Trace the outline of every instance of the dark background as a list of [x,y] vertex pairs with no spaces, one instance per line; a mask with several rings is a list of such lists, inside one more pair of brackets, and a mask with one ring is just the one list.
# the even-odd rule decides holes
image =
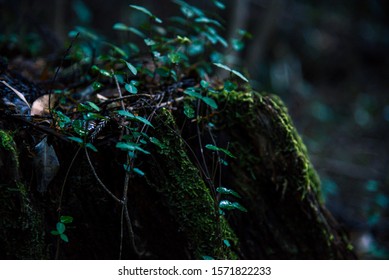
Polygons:
[[[239,28],[249,31],[254,36],[247,43],[243,51],[239,53],[230,48],[219,51],[227,56],[224,63],[240,70],[251,78],[251,83],[256,90],[272,92],[280,96],[287,104],[293,119],[309,150],[313,163],[320,175],[327,206],[350,233],[360,258],[389,258],[389,69],[389,2],[384,0],[359,1],[355,0],[334,1],[272,0],[225,0],[226,10],[217,9],[212,1],[186,1],[205,10],[224,21],[226,28],[223,35],[227,38],[233,38]],[[32,59],[40,57],[48,59],[62,52],[69,43],[67,33],[76,26],[88,27],[112,40],[120,40],[118,32],[111,29],[114,23],[121,22],[135,26],[143,19],[141,14],[129,9],[128,4],[143,5],[168,24],[168,17],[179,14],[178,6],[170,1],[69,0],[65,1],[0,0],[0,54],[13,58],[20,55]]]

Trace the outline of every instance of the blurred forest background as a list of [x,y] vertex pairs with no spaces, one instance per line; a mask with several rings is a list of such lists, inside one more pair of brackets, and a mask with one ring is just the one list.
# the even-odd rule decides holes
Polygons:
[[[223,21],[226,27],[224,37],[230,40],[237,35],[236,30],[243,29],[251,33],[253,37],[243,46],[233,44],[226,50],[221,49],[216,55],[225,56],[224,63],[248,75],[255,90],[275,93],[285,101],[296,126],[308,148],[313,163],[320,175],[327,207],[349,232],[360,258],[389,259],[389,53],[389,2],[384,0],[357,1],[353,0],[271,0],[186,1],[188,2],[212,13]],[[152,1],[92,0],[0,0],[0,55],[13,59],[22,56],[33,62],[41,58],[48,62],[54,58],[58,59],[69,44],[68,33],[76,26],[87,27],[112,40],[120,40],[120,33],[111,28],[118,21],[134,26],[141,21],[142,14],[129,9],[128,4],[142,5],[164,20],[179,13],[178,6],[169,0]],[[225,9],[217,9],[215,2],[225,3]],[[59,60],[53,60],[53,67]]]

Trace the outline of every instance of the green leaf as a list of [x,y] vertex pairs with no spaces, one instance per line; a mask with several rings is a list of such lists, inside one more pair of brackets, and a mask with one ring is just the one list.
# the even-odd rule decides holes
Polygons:
[[78,25],[75,29],[82,35],[89,38],[90,39],[94,41],[98,40],[99,38],[99,36],[95,34],[95,33],[90,30],[89,30],[86,28],[79,26]]
[[[74,120],[72,124],[73,130],[80,136],[85,136],[89,133],[88,132],[85,127],[86,127],[86,121],[84,120]],[[72,140],[77,142],[77,140],[73,140],[75,139]]]
[[246,82],[250,82],[249,81],[244,75],[237,71],[236,70],[232,70],[231,72]]
[[136,116],[131,113],[127,111],[123,110],[119,110],[117,111],[116,112],[116,113],[122,116],[130,118],[136,118],[134,117]]
[[144,172],[137,168],[133,168],[133,171],[139,175],[142,176],[146,175],[145,174]]
[[129,142],[119,142],[116,144],[116,148],[118,148],[122,150],[131,151],[135,151],[137,146],[136,144]]
[[78,137],[68,137],[68,139],[76,142],[82,144],[84,142],[83,139],[82,139]]
[[100,68],[96,65],[93,65],[91,69],[95,71],[100,73],[102,75],[108,77],[112,77],[112,74],[109,72],[105,70]]
[[233,70],[229,67],[223,64],[219,63],[213,63],[214,65],[218,67],[226,70],[234,74],[246,82],[249,82],[248,79],[239,72],[235,70]]
[[68,125],[71,123],[71,119],[60,111],[58,111],[54,110],[54,114],[56,115],[58,119],[57,118],[57,123],[60,128],[63,129]]
[[149,126],[153,127],[153,125],[149,122],[151,121],[149,121],[145,118],[138,116],[137,117],[136,115],[135,120],[137,120]]
[[179,43],[184,44],[190,44],[192,43],[190,39],[187,37],[183,37],[179,35],[177,35],[177,39]]
[[239,29],[238,32],[238,34],[244,38],[251,39],[252,39],[252,34],[247,31],[243,29]]
[[100,112],[100,110],[99,106],[98,106],[94,103],[90,101],[85,102],[88,103],[89,106],[94,110],[98,112]]
[[223,242],[227,247],[231,247],[231,245],[229,241],[230,240],[224,239]]
[[146,35],[142,32],[136,28],[132,27],[128,27],[128,31],[129,31],[138,36],[142,38],[146,38]]
[[138,168],[133,168],[130,166],[126,164],[123,164],[123,166],[126,172],[130,172],[132,171],[137,174],[141,176],[143,176],[146,174]]
[[149,38],[145,38],[144,41],[146,45],[150,47],[155,45],[157,43],[155,41]]
[[60,222],[65,223],[63,224],[68,224],[73,222],[73,217],[71,216],[61,216],[60,218]]
[[220,42],[226,49],[228,46],[228,44],[226,40],[222,37],[216,34],[215,37],[219,43]]
[[166,144],[165,146],[161,141],[154,137],[150,137],[149,139],[151,143],[155,144],[157,146],[162,149],[165,149],[166,148]]
[[142,148],[138,146],[136,146],[135,149],[145,154],[150,154],[150,152],[149,152],[146,150],[145,150]]
[[96,91],[102,88],[104,86],[102,84],[96,81],[94,83],[93,81],[92,87],[94,91]]
[[162,20],[154,15],[147,9],[141,6],[133,5],[128,5],[132,8],[142,12],[147,15],[158,23],[162,23]]
[[126,164],[123,164],[123,167],[126,172],[130,172],[131,170],[131,166]]
[[150,154],[151,153],[147,151],[140,147],[138,146],[140,145],[130,142],[119,142],[116,144],[116,148],[118,148],[122,150],[130,151],[134,151],[136,150],[142,152],[146,154]]
[[241,51],[244,47],[244,43],[240,40],[236,39],[232,39],[232,45],[233,49],[237,51]]
[[73,38],[75,38],[78,34],[79,36],[79,32],[74,30],[72,30],[68,33],[68,37]]
[[234,207],[230,201],[226,200],[223,200],[219,202],[219,208],[227,210],[233,210],[234,208]]
[[201,80],[200,84],[202,88],[207,89],[209,86],[209,82],[205,81],[206,80]]
[[181,6],[181,10],[185,16],[186,16],[189,18],[193,17],[193,15],[196,15],[200,17],[205,15],[204,14],[201,9],[199,9],[195,7],[190,5],[184,1],[180,0],[173,0],[173,2]]
[[56,225],[56,228],[59,234],[63,234],[65,231],[66,227],[64,223],[60,222],[59,221]]
[[128,31],[128,26],[123,23],[115,23],[112,28],[116,30]]
[[195,114],[195,110],[188,104],[184,104],[184,114],[189,118],[194,118]]
[[225,9],[226,8],[225,4],[220,1],[213,1],[213,2],[217,8],[218,7],[220,9]]
[[232,204],[234,208],[238,209],[239,210],[244,212],[248,212],[248,210],[237,202],[233,202]]
[[202,96],[200,92],[198,92],[198,90],[196,88],[190,87],[184,90],[185,95],[186,94],[193,97],[200,98],[201,100]]
[[128,5],[132,8],[140,11],[144,13],[150,17],[151,17],[155,16],[147,9],[141,6],[133,5]]
[[175,52],[177,53],[170,53],[169,52],[168,57],[171,63],[176,64],[177,64],[181,61],[181,57],[179,53]]
[[205,51],[204,50],[205,46],[204,47],[204,42],[200,40],[194,40],[188,47],[188,54],[191,56],[195,56],[200,54]]
[[104,120],[107,118],[101,115],[96,113],[89,112],[85,115],[84,116],[84,120]]
[[124,60],[123,60],[126,64],[128,68],[131,72],[133,75],[137,75],[137,68],[130,63]]
[[218,40],[216,37],[217,36],[213,33],[203,32],[203,33],[211,43],[212,44],[214,45],[217,44]]
[[177,74],[175,70],[171,69],[170,72],[171,77],[175,80],[173,81],[176,81],[177,83],[178,79]]
[[135,94],[139,91],[138,90],[136,86],[133,86],[135,85],[131,83],[127,83],[125,84],[125,88],[129,93],[134,94]]
[[228,71],[232,71],[230,70],[232,69],[227,66],[221,63],[213,63],[214,65],[220,68],[224,69]]
[[68,242],[69,241],[67,235],[65,234],[60,234],[60,238],[65,242]]
[[181,9],[180,9],[183,14],[188,18],[190,18],[194,17],[195,13],[194,14],[193,10],[186,7],[181,7]]
[[210,144],[207,144],[205,147],[210,150],[219,151],[224,153],[228,156],[232,158],[236,158],[232,153],[225,149],[221,148],[218,147]]
[[91,143],[87,143],[85,147],[90,149],[95,152],[98,152],[97,148]]
[[224,82],[224,89],[229,92],[234,90],[238,88],[238,85],[235,83],[231,81],[228,80]]
[[222,194],[225,194],[232,195],[238,198],[242,198],[241,197],[236,191],[223,187],[219,187],[215,190],[218,192]]
[[91,111],[95,110],[93,111],[100,111],[100,108],[95,104],[92,102],[88,101],[85,103],[80,103],[78,104],[78,108],[77,108],[79,112]]
[[201,257],[204,259],[202,260],[214,260],[214,258],[210,256],[205,255]]
[[59,232],[56,230],[52,230],[50,233],[53,235],[59,235]]
[[201,100],[214,109],[217,109],[218,107],[218,106],[214,99],[207,97],[202,97]]
[[245,208],[237,202],[231,202],[227,200],[221,200],[219,204],[219,208],[226,210],[232,210],[236,209],[245,212],[247,212],[247,209]]
[[121,56],[126,59],[128,58],[128,56],[125,51],[117,46],[116,46],[113,44],[106,42],[104,43],[108,45],[115,51],[115,52]]
[[167,67],[161,67],[156,69],[156,73],[160,75],[162,77],[169,77],[170,75],[170,69]]
[[201,17],[196,19],[195,18],[195,22],[202,23],[211,24],[215,25],[219,27],[223,27],[222,26],[218,21],[211,19],[210,19],[206,17]]
[[137,29],[133,27],[130,27],[122,23],[116,23],[113,27],[113,29],[123,31],[128,31],[133,33],[138,36],[142,38],[145,38],[146,36],[144,33]]

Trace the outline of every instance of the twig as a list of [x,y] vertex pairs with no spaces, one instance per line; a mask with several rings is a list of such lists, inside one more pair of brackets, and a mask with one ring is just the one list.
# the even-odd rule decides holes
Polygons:
[[[57,68],[52,80],[52,86],[56,80],[60,69],[60,67],[61,69],[66,56],[68,55],[73,45],[73,44],[78,37],[80,33],[78,32],[74,38],[73,38],[63,56],[60,64]],[[51,97],[53,90],[51,89],[49,93],[49,99],[48,104],[49,102],[49,109],[50,115],[52,118],[51,105]]]
[[182,101],[184,100],[184,96],[182,96],[177,98],[176,98],[172,100],[167,101],[167,102],[162,103],[161,102],[157,108],[158,109],[163,107],[167,107],[169,105],[173,103],[177,103]]
[[[127,172],[126,173],[124,181],[122,201],[122,208],[121,225],[121,229],[120,254],[119,254],[121,259],[122,252],[123,234],[123,212],[126,219],[127,226],[132,249],[138,256],[141,253],[137,250],[135,242],[135,237],[130,216],[129,217],[128,204],[127,206],[128,200],[128,189],[130,178],[130,172],[125,171]],[[122,110],[125,110],[125,106],[123,101],[123,97],[119,83],[117,78],[114,74],[114,72],[112,68],[111,70],[111,74],[112,72],[114,78],[119,95]],[[128,154],[127,153],[126,160],[127,164],[130,164],[131,161]],[[126,134],[128,134],[128,128],[126,128]]]
[[[100,103],[99,106],[105,106],[111,103],[113,103],[119,101],[136,97],[145,97],[154,98],[159,95],[145,94],[138,94],[134,95],[130,95],[122,96],[117,98],[113,98]],[[120,89],[119,87],[118,90]]]
[[[196,125],[197,134],[199,145],[201,155],[202,159],[206,174],[206,180],[211,187],[212,192],[214,192],[213,188],[213,184],[211,181],[211,179],[209,171],[204,154],[203,146],[202,145],[201,134],[199,124],[198,122]],[[198,99],[197,108],[197,115],[199,115],[200,107],[200,102]]]
[[124,110],[125,110],[124,102],[123,101],[123,97],[119,83],[117,78],[114,73],[114,71],[115,70],[111,69],[111,72],[114,78],[115,82],[119,95],[121,106],[123,111]]
[[91,168],[94,175],[98,182],[103,188],[114,200],[120,204],[124,204],[124,201],[116,197],[106,186],[100,179],[96,172],[96,171],[90,159],[88,151],[86,147],[84,147],[86,156],[89,164]]
[[[70,142],[70,140],[66,137],[56,132],[52,129],[48,128],[44,126],[40,126],[25,119],[19,116],[15,115],[5,115],[4,117],[13,119],[28,125],[37,130],[43,133],[49,134],[61,140],[66,142]],[[32,116],[25,116],[29,118],[34,117]]]

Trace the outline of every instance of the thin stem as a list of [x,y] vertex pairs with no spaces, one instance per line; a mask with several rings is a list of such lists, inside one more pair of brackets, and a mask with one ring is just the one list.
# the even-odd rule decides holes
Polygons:
[[60,216],[61,211],[62,201],[64,190],[65,185],[67,181],[68,176],[73,165],[81,149],[81,147],[79,147],[72,159],[72,160],[69,166],[65,175],[65,177],[61,187],[61,193],[60,193],[58,209],[59,214]]
[[[65,52],[61,60],[61,62],[59,66],[58,66],[51,82],[53,86],[56,80],[59,73],[59,71],[62,67],[64,61],[66,57],[69,53],[75,41],[78,37],[80,33],[78,32],[74,38],[72,40],[69,45],[69,46]],[[54,117],[52,116],[51,103],[51,97],[53,90],[51,89],[49,93],[49,101],[48,99],[49,107],[49,112],[51,117]]]
[[114,73],[114,71],[115,70],[111,69],[111,72],[114,78],[115,82],[119,95],[121,106],[123,111],[124,109],[125,111],[125,107],[124,105],[122,92],[117,78]]
[[101,180],[97,174],[95,169],[90,159],[88,151],[86,147],[85,148],[85,153],[89,164],[95,177],[98,182],[103,188],[114,200],[120,204],[123,204],[124,202],[115,196],[106,186]]
[[[73,165],[81,149],[81,147],[79,147],[72,159],[72,160],[67,170],[63,183],[61,187],[61,191],[59,199],[59,204],[57,209],[58,213],[58,220],[60,219],[61,213],[62,202],[65,184],[66,184],[68,176]],[[57,247],[55,257],[56,261],[57,260],[59,259],[60,243],[60,239],[58,235],[57,242]]]

